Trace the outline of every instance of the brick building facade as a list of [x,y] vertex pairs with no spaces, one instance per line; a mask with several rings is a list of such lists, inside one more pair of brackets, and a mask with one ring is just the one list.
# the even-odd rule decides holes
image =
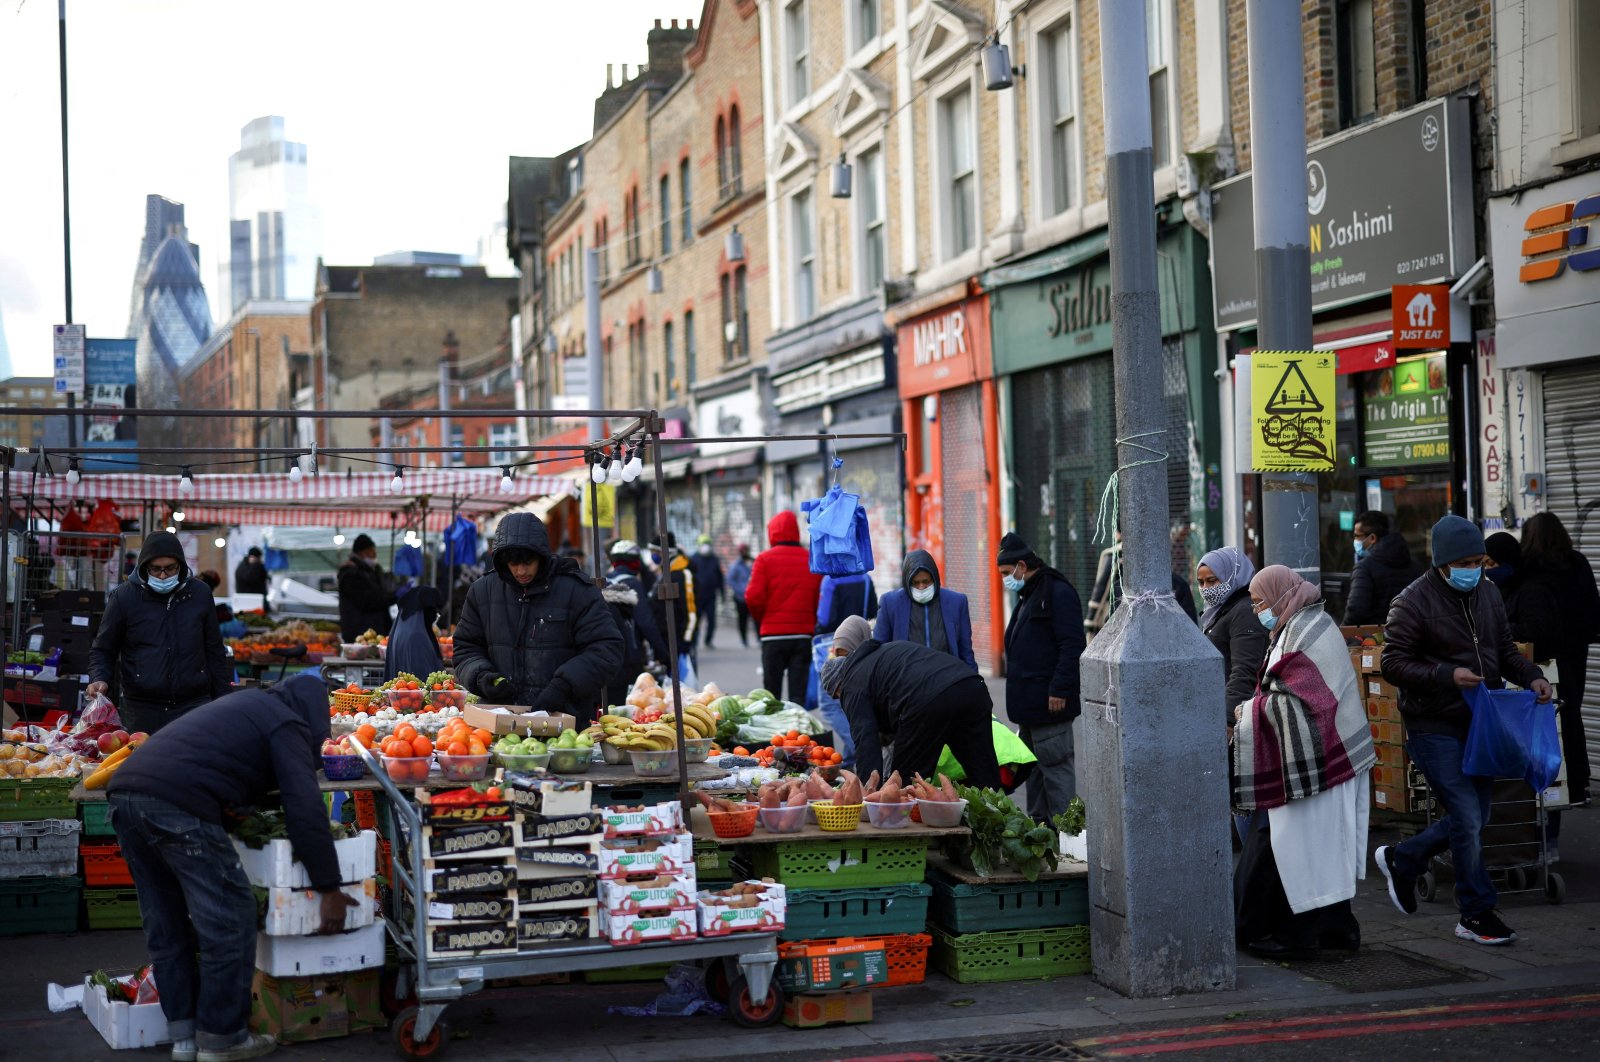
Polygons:
[[183,371],[179,385],[185,407],[241,410],[241,416],[232,420],[211,418],[189,422],[186,432],[195,446],[249,448],[292,445],[293,433],[287,421],[258,419],[244,411],[292,408],[295,391],[305,380],[310,344],[310,302],[251,300],[214,333]]

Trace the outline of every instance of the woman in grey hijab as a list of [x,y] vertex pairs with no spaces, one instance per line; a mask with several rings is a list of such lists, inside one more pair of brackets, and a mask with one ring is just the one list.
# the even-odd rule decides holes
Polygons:
[[1223,656],[1226,677],[1225,724],[1231,733],[1234,721],[1233,708],[1252,697],[1261,665],[1267,653],[1268,637],[1250,605],[1249,584],[1256,571],[1255,564],[1241,551],[1232,547],[1225,547],[1205,553],[1195,571],[1205,608],[1200,618],[1201,629]]

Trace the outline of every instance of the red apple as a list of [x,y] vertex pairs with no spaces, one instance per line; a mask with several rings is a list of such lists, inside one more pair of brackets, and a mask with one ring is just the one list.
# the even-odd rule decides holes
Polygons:
[[100,735],[97,741],[98,748],[102,755],[109,755],[118,751],[126,744],[127,734],[122,731],[114,732]]
[[136,748],[142,745],[150,736],[147,732],[139,731],[128,736],[127,743]]
[[320,752],[324,756],[339,756],[345,754],[338,741],[331,739],[325,741]]

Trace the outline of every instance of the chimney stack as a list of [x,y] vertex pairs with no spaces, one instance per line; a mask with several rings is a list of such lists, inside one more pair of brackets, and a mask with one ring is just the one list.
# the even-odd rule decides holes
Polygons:
[[607,79],[606,87],[609,91],[613,86],[614,70],[614,65],[609,63],[606,65]]

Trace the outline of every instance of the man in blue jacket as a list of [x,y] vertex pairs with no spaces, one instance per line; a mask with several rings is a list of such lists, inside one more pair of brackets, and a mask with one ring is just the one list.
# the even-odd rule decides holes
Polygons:
[[1039,762],[1028,783],[1026,803],[1029,815],[1042,821],[1065,811],[1075,793],[1075,754],[1072,724],[1081,712],[1079,696],[1079,659],[1086,646],[1079,595],[1063,574],[1045,565],[1021,537],[1013,532],[1004,535],[996,561],[1007,589],[1019,595],[1005,633],[1005,654],[1007,666],[1007,715]]
[[942,587],[938,568],[930,552],[923,550],[914,550],[908,553],[903,564],[903,588],[886,593],[881,600],[880,612],[873,633],[873,640],[881,643],[906,640],[955,656],[976,671],[977,665],[973,651],[969,607],[966,595]]
[[846,619],[856,615],[870,622],[878,612],[878,598],[869,573],[860,572],[844,576],[827,575],[823,577],[819,593],[816,630],[812,642],[812,664],[807,693],[808,707],[815,706],[832,729],[834,747],[840,752],[843,766],[852,770],[855,764],[855,743],[849,718],[840,701],[821,686],[819,676],[833,646],[835,633]]

